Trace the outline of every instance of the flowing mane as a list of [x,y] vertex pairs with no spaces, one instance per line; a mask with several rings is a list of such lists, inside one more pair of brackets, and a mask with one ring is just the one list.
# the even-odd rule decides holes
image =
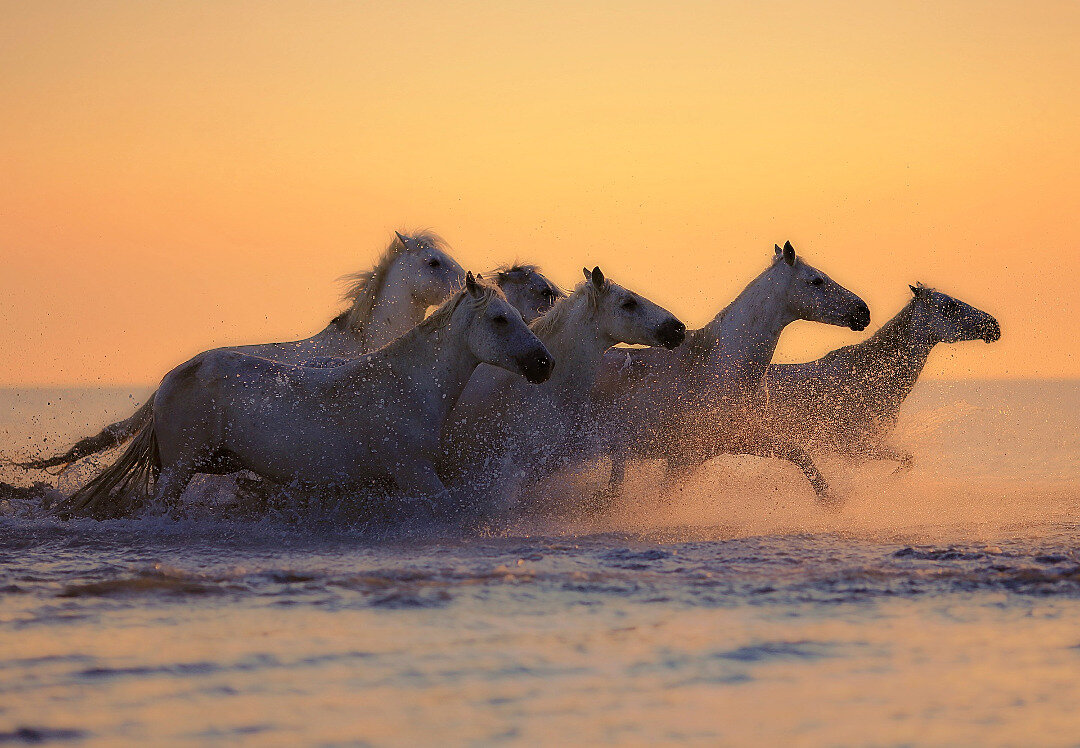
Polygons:
[[[716,347],[719,341],[717,332],[723,325],[726,318],[751,291],[752,287],[768,272],[780,262],[784,261],[782,256],[778,254],[771,258],[767,268],[743,288],[736,297],[719,312],[714,317],[708,324],[698,329],[688,330],[683,348],[689,355],[688,360],[700,360],[709,354],[712,349]],[[796,257],[796,265],[803,262],[802,257]]]
[[599,306],[600,297],[607,288],[606,280],[603,288],[599,288],[590,280],[585,280],[578,284],[570,294],[558,300],[550,310],[532,323],[531,328],[535,334],[541,337],[555,332],[563,328],[568,322],[571,312],[575,307],[578,299],[584,294],[586,302],[593,311]]
[[[502,279],[507,279],[513,276],[523,276],[526,278],[533,273],[542,275],[541,267],[537,264],[533,263],[524,262],[515,259],[513,263],[499,265],[492,270],[492,274],[497,278]],[[552,281],[547,279],[549,283],[559,298],[566,297],[565,291]]]
[[516,259],[513,263],[505,263],[500,265],[493,269],[493,273],[498,275],[527,274],[535,272],[540,272],[540,266],[532,263],[524,263]]
[[455,311],[466,299],[476,308],[486,308],[492,299],[496,297],[503,297],[502,291],[495,286],[482,281],[476,281],[477,285],[484,291],[479,298],[473,298],[464,287],[441,305],[414,329],[425,331],[432,331],[448,325]]
[[[349,308],[333,319],[332,323],[342,330],[351,330],[363,336],[379,296],[384,287],[389,272],[398,258],[409,249],[395,235],[372,269],[344,275],[339,279],[348,284],[342,298],[349,303]],[[447,251],[447,243],[440,236],[428,231],[410,233],[408,236],[420,243],[426,243],[442,251]]]

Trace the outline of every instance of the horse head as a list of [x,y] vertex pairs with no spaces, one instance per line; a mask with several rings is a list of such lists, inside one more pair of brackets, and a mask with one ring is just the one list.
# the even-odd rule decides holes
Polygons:
[[539,271],[538,266],[527,264],[515,263],[511,265],[498,267],[494,272],[495,281],[506,296],[508,301],[519,311],[527,324],[548,311],[565,293]]
[[612,344],[621,343],[663,347],[669,349],[677,348],[685,338],[686,328],[684,324],[664,308],[606,278],[598,266],[591,271],[583,267],[586,282],[585,287],[590,294],[601,334]]
[[909,286],[913,294],[913,303],[917,330],[922,330],[926,337],[925,342],[932,344],[977,340],[982,340],[988,343],[997,341],[1001,335],[999,323],[993,316],[946,294],[920,284]]
[[498,288],[475,279],[472,274],[468,272],[459,307],[468,315],[467,344],[471,352],[479,361],[497,366],[523,376],[531,383],[542,383],[548,379],[554,366],[554,361],[547,349],[525,323],[521,315]]
[[400,247],[383,287],[391,294],[397,292],[422,305],[431,306],[439,304],[461,287],[465,277],[465,271],[446,251],[445,244],[439,237],[429,233],[419,233],[408,236],[395,232]]
[[786,242],[783,248],[775,246],[774,267],[787,278],[787,305],[796,319],[847,327],[856,331],[864,330],[870,322],[870,310],[862,299],[833,280],[829,276],[797,257],[795,251],[790,242]]

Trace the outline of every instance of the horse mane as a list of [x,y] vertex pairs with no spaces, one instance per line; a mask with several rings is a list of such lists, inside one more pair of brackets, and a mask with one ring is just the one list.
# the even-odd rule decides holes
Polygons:
[[[534,273],[542,276],[542,271],[540,265],[533,263],[525,262],[515,259],[514,263],[506,264],[502,264],[493,269],[492,274],[497,278],[504,278],[516,275],[522,275],[527,276]],[[565,291],[554,282],[544,276],[560,298],[567,296]]]
[[[342,297],[351,305],[331,321],[335,325],[341,330],[350,330],[364,336],[366,326],[371,317],[379,296],[383,289],[390,269],[407,249],[396,234],[380,256],[372,269],[344,275],[340,279],[348,284]],[[420,231],[406,235],[420,242],[425,242],[442,251],[447,251],[447,243],[440,236],[429,231]]]
[[[714,327],[720,327],[729,313],[762,277],[779,263],[784,261],[782,255],[774,255],[765,270],[756,276],[740,291],[738,295],[717,313],[710,322],[700,328],[687,331],[682,349],[689,352],[692,359],[705,357],[717,344],[716,334],[712,332]],[[801,256],[797,256],[795,267],[803,262]]]
[[532,263],[524,263],[516,259],[513,263],[505,263],[494,268],[492,272],[497,275],[526,274],[534,272],[540,272],[540,266]]
[[599,308],[600,298],[608,290],[608,281],[605,281],[603,288],[599,288],[590,280],[585,280],[578,284],[570,294],[559,299],[546,313],[539,317],[532,323],[531,328],[536,335],[550,335],[562,329],[567,323],[571,312],[575,307],[578,299],[583,295],[591,311]]
[[481,309],[486,308],[494,297],[504,297],[501,291],[497,286],[478,280],[477,285],[483,290],[480,298],[474,298],[464,287],[457,292],[442,304],[414,329],[420,331],[430,332],[448,325],[454,313],[461,304],[467,300],[474,308]]

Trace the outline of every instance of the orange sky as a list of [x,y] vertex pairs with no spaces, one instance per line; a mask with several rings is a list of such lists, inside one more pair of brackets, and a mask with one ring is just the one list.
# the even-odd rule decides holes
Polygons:
[[[923,280],[999,316],[1003,341],[941,348],[927,373],[947,377],[1080,377],[1077,336],[1079,258],[1072,232],[1080,199],[1080,2],[567,2],[513,3],[11,2],[0,5],[0,383],[150,383],[196,351],[217,345],[304,337],[320,329],[338,307],[336,276],[368,266],[395,227],[428,225],[446,236],[464,266],[481,270],[513,257],[536,259],[564,285],[577,281],[582,264],[599,264],[615,279],[663,303],[696,327],[723,306],[766,264],[773,243],[790,239],[810,260],[867,300],[879,325],[907,301],[907,283]],[[778,357],[806,360],[863,336],[800,322],[785,332]]]

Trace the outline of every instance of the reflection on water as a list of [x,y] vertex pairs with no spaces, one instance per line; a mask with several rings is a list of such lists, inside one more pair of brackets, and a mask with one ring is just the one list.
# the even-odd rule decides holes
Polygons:
[[[354,528],[203,519],[60,523],[11,502],[0,520],[0,742],[93,741],[332,743],[500,742],[639,743],[655,740],[837,744],[1073,744],[1080,722],[1074,707],[1080,695],[1080,437],[1074,427],[1080,384],[1022,383],[924,384],[907,408],[899,437],[918,457],[913,470],[894,476],[892,465],[824,465],[850,503],[841,514],[822,513],[792,466],[748,458],[721,458],[678,485],[658,489],[655,469],[638,470],[617,513],[601,522],[581,526],[523,523],[507,536],[373,539]],[[7,454],[24,454],[45,435],[61,445],[137,405],[125,392],[8,391],[0,394],[0,435]],[[26,478],[5,469],[0,479]]]

